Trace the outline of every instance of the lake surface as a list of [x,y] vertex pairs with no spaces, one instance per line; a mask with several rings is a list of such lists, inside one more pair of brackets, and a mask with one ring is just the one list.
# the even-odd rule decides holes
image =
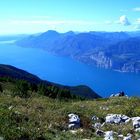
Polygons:
[[62,57],[54,56],[42,50],[33,48],[24,48],[14,45],[11,44],[7,42],[3,43],[4,42],[0,43],[0,63],[3,64],[7,64],[12,65],[25,70],[38,76],[43,79],[61,84],[74,86],[75,85],[87,85],[93,89],[96,92],[102,96],[105,97],[109,96],[112,93],[120,91],[124,91],[129,95],[139,96],[140,94],[140,74],[125,73],[121,73],[109,70],[107,70],[91,67],[76,61],[70,58],[66,58]]

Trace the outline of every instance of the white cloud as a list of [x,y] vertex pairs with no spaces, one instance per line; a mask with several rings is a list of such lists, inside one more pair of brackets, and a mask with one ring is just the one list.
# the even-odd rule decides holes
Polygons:
[[133,8],[132,10],[138,12],[140,12],[140,7],[135,7],[137,8]]
[[118,23],[123,25],[126,26],[131,25],[128,19],[125,15],[123,15],[119,18],[119,22]]
[[[125,28],[122,26],[117,25],[115,24],[125,25],[130,25],[130,23],[126,16],[122,16],[116,21],[113,19],[108,19],[103,21],[85,20],[75,20],[71,19],[69,20],[57,18],[46,16],[40,16],[36,15],[38,16],[27,17],[25,18],[13,18],[5,20],[0,20],[0,29],[1,33],[29,33],[42,32],[46,30],[55,30],[63,32],[70,30],[81,31],[89,31],[94,30],[99,31],[97,30],[106,31],[116,31],[118,30],[117,26],[119,26],[119,30],[125,30],[130,28]],[[138,19],[131,25],[135,25],[132,27],[135,27],[136,25],[140,25],[140,19]],[[137,27],[138,29],[138,26]],[[136,31],[136,28],[135,29]]]

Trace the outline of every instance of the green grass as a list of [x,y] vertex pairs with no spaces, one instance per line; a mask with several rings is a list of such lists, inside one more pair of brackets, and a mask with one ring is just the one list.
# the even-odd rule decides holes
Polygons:
[[[97,100],[77,101],[73,101],[71,100],[66,102],[66,101],[51,99],[50,98],[33,93],[31,97],[27,99],[25,99],[18,97],[14,97],[10,95],[8,91],[4,91],[0,96],[0,136],[4,137],[7,140],[17,140],[22,138],[26,138],[32,140],[42,139],[49,140],[78,140],[86,138],[94,139],[98,140],[103,138],[100,138],[95,135],[95,130],[91,127],[92,123],[91,118],[94,114],[99,117],[104,117],[110,113],[115,113],[124,114],[130,116],[130,117],[140,115],[140,98],[129,98],[131,99],[123,98],[117,98]],[[67,129],[68,123],[68,119],[67,115],[70,113],[75,113],[80,116],[83,127],[82,126],[83,132],[80,131],[75,134],[70,133]],[[120,132],[125,135],[128,133],[133,133],[132,126],[131,122],[126,125],[105,125],[101,130],[113,130],[117,132]],[[102,110],[101,107],[108,107],[110,110]],[[10,106],[13,109],[9,109]]]
[[[41,95],[36,92],[32,92],[29,90],[28,92],[31,96],[28,98],[21,98],[18,96],[13,96],[13,90],[15,86],[14,82],[5,81],[1,81],[0,84],[2,86],[3,92],[0,92],[0,137],[2,137],[6,140],[81,140],[86,139],[97,140],[101,140],[104,138],[96,136],[95,130],[92,126],[93,122],[91,119],[93,115],[104,119],[106,115],[111,113],[116,114],[122,114],[126,115],[130,117],[139,116],[140,114],[140,98],[132,97],[133,98],[120,97],[116,97],[108,99],[81,100],[75,99],[66,99],[68,100],[60,99],[54,99]],[[133,139],[140,137],[140,133],[134,133],[132,125],[132,121],[127,124],[115,125],[105,124],[102,128],[103,131],[107,131],[112,130],[120,133],[124,135],[130,133],[134,135]],[[68,129],[68,113],[74,113],[80,116],[82,125],[81,129],[78,130],[76,134],[72,134]],[[102,109],[106,107],[108,109]]]

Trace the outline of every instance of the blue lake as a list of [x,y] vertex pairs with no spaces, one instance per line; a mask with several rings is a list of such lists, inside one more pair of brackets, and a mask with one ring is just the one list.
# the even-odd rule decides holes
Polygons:
[[87,85],[90,87],[99,94],[104,97],[108,97],[111,93],[121,91],[125,91],[128,95],[132,95],[136,96],[140,95],[140,74],[125,73],[121,73],[109,70],[102,69],[91,67],[81,63],[69,58],[54,56],[44,51],[39,49],[29,48],[24,48],[13,45],[9,43],[1,43],[0,46],[0,63],[3,64],[9,64],[25,70],[38,76],[43,79],[61,84],[68,85]]

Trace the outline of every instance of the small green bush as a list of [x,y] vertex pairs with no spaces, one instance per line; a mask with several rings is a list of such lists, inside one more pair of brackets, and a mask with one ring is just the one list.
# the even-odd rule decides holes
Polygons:
[[13,96],[18,96],[22,98],[26,98],[30,97],[30,95],[28,91],[29,90],[29,86],[28,82],[27,82],[23,80],[18,80],[15,85],[15,87],[13,91]]

